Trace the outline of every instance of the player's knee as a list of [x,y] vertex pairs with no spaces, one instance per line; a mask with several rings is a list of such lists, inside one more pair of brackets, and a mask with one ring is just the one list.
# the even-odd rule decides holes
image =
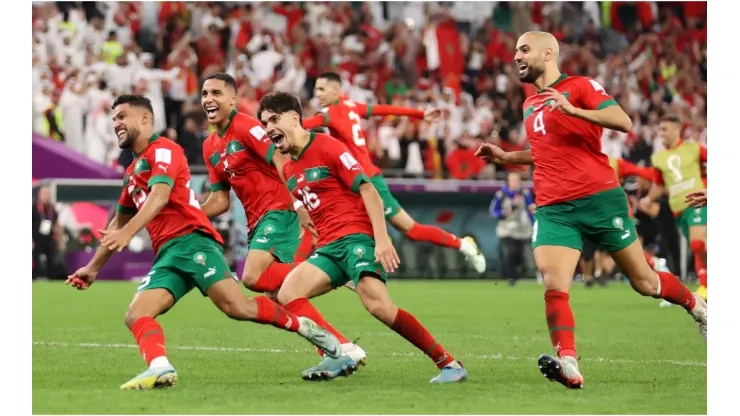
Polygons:
[[694,239],[690,241],[690,245],[692,252],[697,253],[701,253],[706,251],[706,242],[700,239]]
[[143,310],[139,308],[132,308],[130,307],[127,311],[124,320],[125,325],[129,328],[131,328],[135,322],[142,318],[156,318],[157,314]]
[[276,294],[276,298],[278,303],[283,306],[288,304],[299,297],[289,286],[282,286]]
[[560,274],[547,271],[539,270],[543,278],[543,283],[546,290],[550,291],[569,292],[571,280],[570,276],[565,276]]
[[252,291],[255,287],[259,279],[259,275],[254,273],[252,273],[246,272],[242,277],[241,283],[248,289]]

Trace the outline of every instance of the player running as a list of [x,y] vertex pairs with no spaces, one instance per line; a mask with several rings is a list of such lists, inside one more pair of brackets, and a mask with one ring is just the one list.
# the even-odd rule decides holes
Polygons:
[[319,114],[304,120],[303,127],[308,130],[320,127],[327,127],[331,136],[343,142],[370,177],[370,181],[375,187],[382,200],[386,220],[394,227],[411,240],[428,242],[440,246],[456,249],[463,253],[467,261],[477,273],[485,273],[486,265],[485,258],[472,237],[460,238],[432,225],[419,224],[403,209],[391,193],[380,169],[373,164],[370,153],[366,145],[366,135],[361,126],[361,119],[376,116],[392,115],[431,119],[438,114],[440,110],[430,110],[426,112],[411,108],[383,105],[361,104],[341,97],[341,79],[337,73],[325,72],[317,78],[314,90],[315,94],[323,108]]
[[659,125],[661,135],[665,149],[652,155],[652,164],[655,172],[654,176],[653,187],[641,203],[649,204],[661,197],[667,189],[669,196],[669,205],[676,218],[682,234],[688,239],[695,257],[695,265],[700,285],[696,292],[703,298],[707,300],[707,210],[706,206],[691,207],[686,198],[694,198],[692,192],[700,191],[707,188],[702,173],[707,161],[707,151],[705,147],[694,141],[681,141],[681,123],[679,118],[673,115],[669,115],[662,118]]
[[[303,201],[317,227],[319,238],[317,249],[306,262],[301,263],[289,275],[277,296],[281,304],[319,296],[352,281],[364,306],[372,315],[402,336],[430,357],[442,372],[430,382],[445,383],[462,381],[467,378],[467,372],[459,362],[454,359],[412,315],[394,305],[385,286],[386,272],[393,272],[400,261],[388,235],[383,213],[382,200],[361,166],[344,144],[327,135],[307,132],[302,126],[302,110],[299,101],[289,93],[273,92],[261,100],[258,116],[265,125],[268,135],[279,151],[291,156],[283,168],[291,193]],[[303,377],[308,380],[325,379],[333,368],[337,368],[336,359],[329,357],[316,366],[303,372]]]
[[601,138],[603,127],[626,132],[632,126],[629,118],[598,82],[584,77],[570,77],[559,72],[558,63],[559,46],[552,34],[543,32],[527,32],[518,39],[515,58],[521,81],[535,85],[539,91],[523,103],[524,121],[531,150],[507,153],[495,145],[483,144],[476,154],[503,164],[534,164],[534,183],[537,206],[532,241],[535,261],[545,283],[545,313],[552,343],[558,356],[541,355],[538,361],[540,370],[544,376],[569,388],[582,388],[584,381],[578,366],[574,332],[575,322],[569,303],[569,294],[573,273],[579,259],[584,237],[603,247],[627,276],[634,290],[643,295],[665,299],[684,308],[697,323],[702,337],[706,340],[707,322],[707,306],[703,299],[693,294],[671,273],[650,269],[638,240],[634,222],[629,214],[627,199],[607,158],[601,151]]
[[[209,218],[218,216],[230,209],[230,189],[234,190],[246,213],[249,228],[248,241],[248,252],[242,277],[243,284],[252,291],[270,293],[274,297],[288,274],[295,266],[294,260],[302,261],[310,254],[313,236],[316,232],[308,214],[300,201],[294,200],[288,191],[281,174],[282,165],[287,158],[275,149],[260,122],[254,118],[236,111],[236,80],[226,73],[216,73],[207,77],[202,86],[201,103],[209,122],[218,128],[203,142],[203,154],[209,175],[211,194],[201,208]],[[341,341],[343,351],[359,363],[364,363],[366,353],[327,323],[325,327]],[[320,316],[312,304],[304,300],[284,305],[287,310],[295,315],[309,317]],[[309,231],[301,241],[301,225]]]
[[135,234],[145,227],[150,234],[156,257],[151,270],[140,284],[125,317],[125,323],[134,335],[141,353],[149,368],[121,386],[121,389],[145,389],[176,385],[177,374],[167,358],[163,330],[154,318],[165,313],[193,288],[197,288],[231,319],[252,321],[297,333],[339,361],[352,361],[347,357],[342,357],[339,342],[335,337],[309,319],[296,316],[264,296],[248,299],[244,297],[223,256],[223,240],[202,211],[189,185],[190,173],[182,148],[177,144],[153,133],[154,116],[150,100],[140,95],[122,95],[117,98],[112,106],[114,126],[120,148],[132,150],[136,158],[126,170],[116,215],[105,231],[99,248],[91,261],[68,278],[66,282],[81,290],[87,289],[95,280],[98,272],[112,255],[123,250]]

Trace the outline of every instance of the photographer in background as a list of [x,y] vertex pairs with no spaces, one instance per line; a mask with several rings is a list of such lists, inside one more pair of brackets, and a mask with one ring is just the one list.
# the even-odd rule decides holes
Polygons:
[[59,265],[59,255],[64,253],[66,246],[64,231],[58,220],[58,213],[52,204],[49,186],[40,186],[36,198],[33,204],[32,217],[33,259],[33,268],[32,273],[33,279],[44,277],[52,279],[66,278],[66,272]]
[[507,177],[506,184],[503,189],[497,192],[490,206],[490,214],[499,220],[497,226],[497,235],[501,241],[503,268],[503,276],[507,278],[510,285],[514,284],[519,276],[518,267],[524,267],[525,251],[532,236],[532,226],[534,219],[533,215],[535,206],[533,194],[529,190],[521,188],[521,174],[517,172],[510,172]]

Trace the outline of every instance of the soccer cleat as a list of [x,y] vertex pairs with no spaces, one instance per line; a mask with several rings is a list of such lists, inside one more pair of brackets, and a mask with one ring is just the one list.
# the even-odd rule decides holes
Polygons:
[[704,285],[698,287],[696,292],[695,293],[700,296],[703,300],[707,301],[707,290],[706,286],[702,286]]
[[465,242],[461,247],[466,260],[473,268],[477,273],[481,274],[486,271],[486,260],[484,256],[478,247],[474,239],[468,236],[461,239]]
[[666,300],[662,300],[660,304],[658,305],[662,308],[669,307],[671,307],[675,305]]
[[538,365],[541,373],[550,381],[556,381],[570,389],[581,389],[584,383],[584,379],[579,370],[576,358],[567,356],[561,358],[557,358],[552,356],[543,354],[538,358]]
[[461,362],[457,361],[459,367],[447,366],[441,369],[440,374],[430,380],[430,383],[447,383],[462,382],[468,379],[468,375],[467,371],[464,367]]
[[336,337],[310,319],[305,317],[298,317],[300,324],[298,331],[298,333],[322,351],[329,357],[334,358],[339,358],[342,354],[340,343]]
[[350,358],[359,365],[365,365],[366,360],[367,356],[366,352],[360,347],[356,344],[357,340],[352,343],[341,344],[342,355]]
[[325,357],[319,364],[306,370],[301,374],[301,378],[306,381],[329,381],[341,376],[349,376],[356,372],[358,368],[358,364],[348,356],[344,356],[337,358]]
[[119,388],[123,390],[133,390],[148,389],[173,386],[177,383],[178,377],[173,367],[170,366],[159,369],[154,369],[150,368],[127,382]]
[[695,305],[690,313],[699,327],[700,334],[705,341],[707,340],[707,303],[699,294],[694,294],[695,300]]

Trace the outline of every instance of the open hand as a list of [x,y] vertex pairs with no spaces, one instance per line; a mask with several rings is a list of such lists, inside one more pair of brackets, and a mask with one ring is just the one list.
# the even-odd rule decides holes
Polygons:
[[506,158],[507,152],[495,145],[488,143],[482,143],[475,153],[475,156],[485,160],[490,160],[497,164],[503,164],[506,162]]
[[553,111],[559,108],[562,112],[568,115],[573,115],[577,111],[576,107],[571,104],[567,97],[566,97],[561,93],[553,88],[549,87],[544,90],[541,96],[545,101],[552,100],[551,108],[550,111]]
[[693,191],[686,195],[685,202],[694,208],[698,208],[703,207],[707,205],[707,189],[703,189],[701,190]]
[[400,259],[388,236],[385,236],[380,238],[376,238],[375,251],[375,262],[380,262],[386,272],[394,272],[400,263]]
[[99,230],[103,236],[101,240],[101,244],[109,249],[108,250],[121,252],[125,248],[127,247],[133,237],[131,234],[123,229],[117,229],[113,230],[107,229],[109,230]]

